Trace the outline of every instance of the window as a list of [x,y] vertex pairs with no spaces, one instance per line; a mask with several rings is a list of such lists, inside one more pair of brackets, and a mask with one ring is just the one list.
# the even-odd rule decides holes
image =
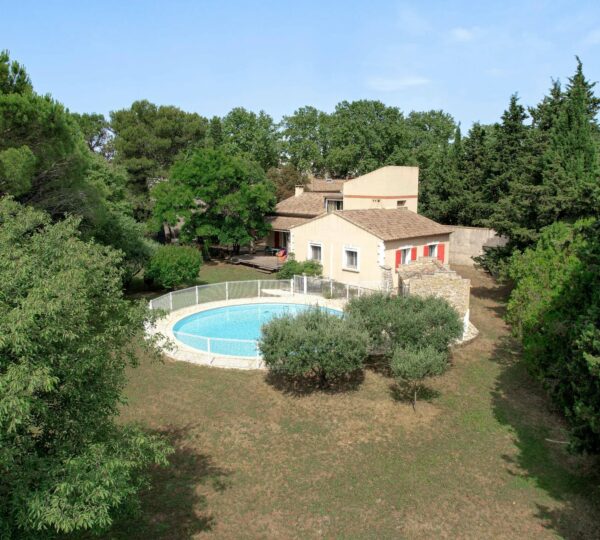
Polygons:
[[310,243],[308,253],[310,261],[311,260],[319,261],[319,263],[322,259],[322,248],[320,244],[316,244]]
[[397,208],[400,208],[405,206],[406,204],[406,200],[398,200],[397,203]]
[[344,268],[350,270],[358,270],[358,250],[354,248],[344,248]]
[[434,258],[438,257],[437,256],[437,249],[438,245],[436,244],[431,244],[427,246],[428,248],[427,256]]
[[411,248],[409,247],[410,248],[405,248],[401,250],[401,264],[407,264],[412,260],[411,255]]
[[333,200],[327,199],[326,202],[326,209],[328,213],[330,213],[334,211],[339,211],[343,210],[343,201],[341,200]]

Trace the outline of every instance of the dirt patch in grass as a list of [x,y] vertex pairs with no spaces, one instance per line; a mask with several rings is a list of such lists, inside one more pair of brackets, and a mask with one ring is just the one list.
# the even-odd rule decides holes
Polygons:
[[473,283],[471,317],[481,334],[476,340],[453,351],[453,366],[445,375],[427,383],[429,395],[418,403],[416,413],[408,402],[394,398],[391,379],[370,369],[355,390],[339,393],[312,392],[304,395],[284,392],[265,380],[265,373],[222,370],[175,362],[158,364],[143,360],[140,368],[132,372],[128,389],[129,405],[123,409],[122,422],[138,421],[169,436],[177,449],[170,468],[154,471],[152,489],[143,495],[141,517],[118,524],[106,538],[147,539],[216,538],[557,538],[596,538],[600,518],[597,469],[591,461],[569,455],[561,441],[565,439],[565,426],[520,361],[519,350],[502,319],[506,291],[485,275],[470,268],[456,268]]

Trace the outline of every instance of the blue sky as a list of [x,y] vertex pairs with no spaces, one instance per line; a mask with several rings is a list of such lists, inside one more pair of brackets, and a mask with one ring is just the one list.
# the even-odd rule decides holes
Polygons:
[[226,114],[232,107],[241,106],[257,111],[263,108],[277,120],[307,103],[330,112],[339,100],[377,99],[405,110],[445,109],[467,128],[473,121],[492,122],[498,119],[513,92],[517,92],[525,104],[535,104],[549,88],[552,77],[564,80],[574,71],[576,53],[581,57],[588,78],[600,80],[600,2],[534,1],[508,2],[410,2],[334,0],[309,1],[113,1],[91,2],[0,0],[0,48],[8,48],[14,58],[25,64],[39,93],[50,93],[74,111],[107,113],[143,98],[159,104],[170,104],[208,116]]

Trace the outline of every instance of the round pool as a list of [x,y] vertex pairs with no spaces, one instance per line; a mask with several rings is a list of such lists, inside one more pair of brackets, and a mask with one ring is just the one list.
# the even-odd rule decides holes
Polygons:
[[[305,304],[283,303],[257,303],[253,304],[233,305],[206,310],[184,317],[173,326],[173,335],[184,344],[195,349],[215,354],[244,357],[253,357],[258,356],[257,341],[260,337],[262,325],[275,317],[286,315],[294,315],[315,307]],[[341,311],[328,308],[319,307],[325,311],[341,316]]]

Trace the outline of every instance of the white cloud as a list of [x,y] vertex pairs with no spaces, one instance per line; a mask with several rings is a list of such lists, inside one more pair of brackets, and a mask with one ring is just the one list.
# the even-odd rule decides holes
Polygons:
[[403,76],[401,77],[393,78],[377,77],[373,77],[367,80],[367,86],[374,90],[382,92],[392,92],[401,90],[410,87],[422,86],[430,83],[429,79],[419,76]]
[[450,35],[453,40],[459,42],[468,42],[473,40],[477,38],[481,33],[480,29],[476,27],[470,28],[460,27],[456,27],[450,30]]

